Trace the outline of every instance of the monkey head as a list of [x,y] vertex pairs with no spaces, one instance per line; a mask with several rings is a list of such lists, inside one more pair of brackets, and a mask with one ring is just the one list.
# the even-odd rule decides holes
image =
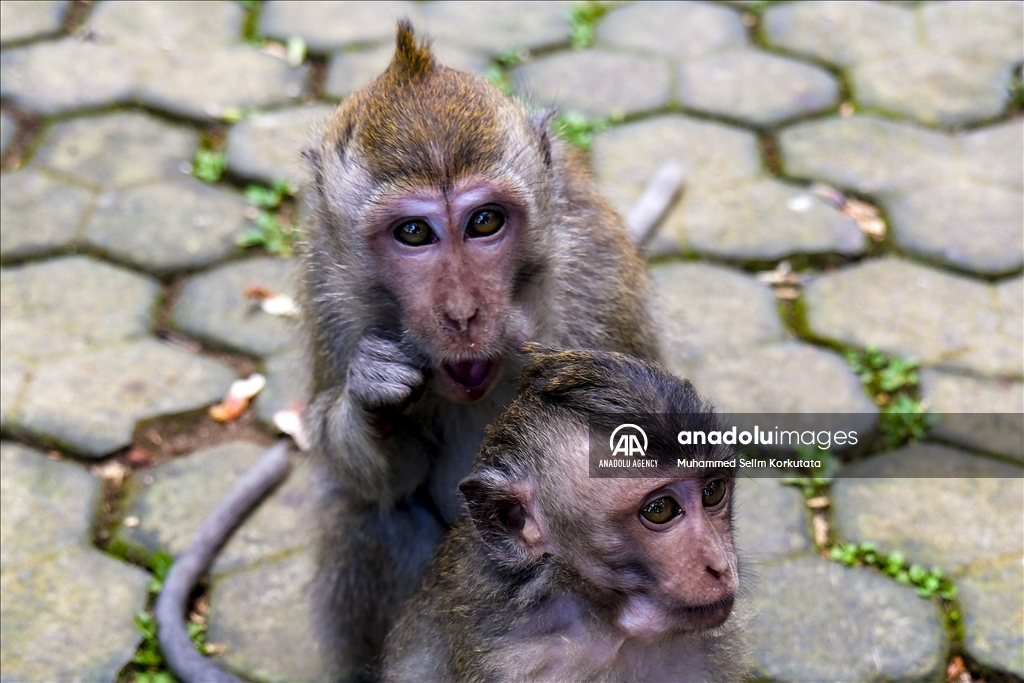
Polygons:
[[[701,631],[722,625],[729,616],[740,584],[732,538],[732,498],[735,473],[732,468],[659,471],[658,478],[590,478],[587,416],[629,413],[651,415],[649,433],[672,439],[679,429],[717,429],[712,408],[696,394],[692,386],[652,364],[616,353],[592,351],[540,352],[535,346],[524,375],[525,388],[502,418],[488,429],[480,458],[472,474],[460,484],[474,526],[494,560],[514,572],[550,571],[566,590],[608,609],[607,620],[625,636],[651,642],[681,631]],[[686,453],[685,457],[722,460],[730,456],[721,446],[703,446]]]
[[376,298],[376,303],[352,301],[343,305],[381,312],[387,319],[364,321],[366,325],[387,326],[413,346],[432,372],[437,390],[455,402],[472,402],[485,395],[501,371],[502,359],[533,334],[535,323],[527,311],[531,279],[540,275],[539,256],[551,250],[543,229],[551,201],[551,154],[547,130],[549,114],[530,119],[521,108],[484,80],[439,65],[425,44],[417,44],[408,22],[399,23],[394,59],[382,75],[346,100],[332,118],[318,150],[308,155],[315,166],[319,219],[328,233],[317,246],[332,254],[329,267],[346,271],[345,277],[361,285],[354,297]]

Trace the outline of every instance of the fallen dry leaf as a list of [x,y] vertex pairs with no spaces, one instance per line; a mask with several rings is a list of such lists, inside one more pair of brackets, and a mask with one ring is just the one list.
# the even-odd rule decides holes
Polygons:
[[153,459],[152,453],[143,448],[137,447],[133,447],[129,452],[127,456],[128,463],[134,467],[140,467],[145,466],[151,463]]
[[785,260],[777,265],[773,270],[760,272],[755,276],[758,280],[770,285],[800,285],[800,278],[794,271],[789,261]]
[[254,373],[244,380],[237,380],[233,382],[224,400],[220,403],[211,407],[209,413],[212,418],[219,422],[226,422],[235,420],[245,411],[251,399],[265,387],[266,383],[265,377],[258,373]]
[[276,292],[262,285],[250,285],[245,290],[245,296],[258,302],[261,309],[267,314],[285,317],[297,317],[300,308],[290,296]]
[[806,504],[809,508],[817,510],[826,508],[830,506],[830,502],[828,498],[824,496],[820,496],[812,498],[806,500]]
[[138,526],[140,522],[139,518],[135,516],[130,516],[125,518],[123,522],[124,526],[130,528],[134,528]]
[[111,483],[114,487],[118,487],[123,483],[127,470],[124,464],[115,460],[110,461],[97,465],[92,468],[92,473],[105,481]]
[[829,528],[827,519],[825,518],[823,514],[815,514],[813,517],[813,532],[815,544],[819,547],[824,547],[828,541],[828,534]]
[[302,405],[294,405],[290,408],[285,410],[277,411],[273,416],[273,424],[283,433],[291,436],[300,449],[304,451],[309,449],[310,443],[302,418]]
[[880,241],[884,239],[886,232],[886,225],[879,215],[877,208],[863,201],[848,198],[839,210],[852,219],[857,225],[860,230],[876,241]]

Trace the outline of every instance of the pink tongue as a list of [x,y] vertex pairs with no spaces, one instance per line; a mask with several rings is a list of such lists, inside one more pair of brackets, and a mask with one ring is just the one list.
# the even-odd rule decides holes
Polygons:
[[446,368],[450,375],[459,383],[467,387],[473,388],[479,386],[486,378],[490,368],[490,361],[484,360],[476,360],[472,361],[463,361],[450,364],[446,364]]

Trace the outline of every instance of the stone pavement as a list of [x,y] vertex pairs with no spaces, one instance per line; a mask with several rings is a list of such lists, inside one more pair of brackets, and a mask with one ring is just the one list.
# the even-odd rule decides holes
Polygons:
[[[242,187],[304,178],[298,153],[313,126],[339,101],[385,68],[397,17],[409,16],[447,64],[496,79],[519,94],[598,123],[589,157],[600,186],[617,209],[627,210],[661,161],[675,157],[688,166],[687,187],[654,246],[652,270],[664,329],[667,364],[729,412],[881,412],[887,396],[865,388],[842,354],[871,347],[921,363],[920,380],[902,391],[937,413],[987,413],[940,423],[924,440],[846,466],[876,478],[838,478],[811,497],[775,479],[744,479],[738,493],[738,545],[747,560],[755,679],[785,681],[945,679],[947,663],[962,656],[973,674],[1004,681],[1024,678],[1024,447],[1020,433],[990,428],[999,413],[1024,413],[1024,89],[1024,6],[1019,2],[618,3],[591,25],[569,22],[569,3],[325,2],[82,3],[0,2],[2,376],[0,400],[2,514],[0,667],[3,680],[150,680],[135,616],[151,599],[147,588],[158,551],[180,552],[204,516],[270,442],[272,412],[301,397],[296,336],[289,320],[261,312],[244,294],[251,284],[291,293],[294,261],[237,245],[259,211],[247,204]],[[304,590],[311,572],[310,472],[301,466],[232,540],[212,572],[205,619],[223,664],[256,681],[323,679]],[[829,560],[828,549],[842,542],[876,544],[877,552],[942,569],[960,592],[926,598],[873,567]],[[270,380],[248,415],[226,427],[204,417],[233,379],[255,370]],[[1003,479],[886,478],[894,463],[922,459],[937,471],[1002,460]],[[226,174],[213,184],[193,178],[201,149],[226,162]],[[573,29],[594,31],[590,47],[572,49]],[[301,215],[301,201],[284,200],[282,217]]]

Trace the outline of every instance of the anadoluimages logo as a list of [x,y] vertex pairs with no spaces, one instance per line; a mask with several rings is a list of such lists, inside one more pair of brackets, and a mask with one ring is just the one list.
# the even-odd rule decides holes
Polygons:
[[627,457],[644,457],[648,446],[648,437],[642,428],[635,424],[627,423],[618,426],[611,434],[609,444],[612,456],[620,455]]

